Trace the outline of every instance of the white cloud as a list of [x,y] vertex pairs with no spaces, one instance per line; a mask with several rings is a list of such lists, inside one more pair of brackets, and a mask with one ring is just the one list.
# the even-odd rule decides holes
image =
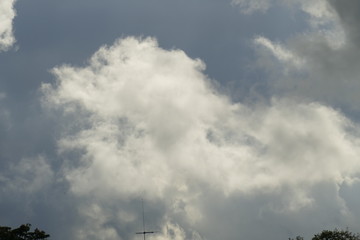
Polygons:
[[[306,20],[310,28],[299,36],[305,38],[316,38],[321,37],[332,49],[341,48],[345,44],[346,38],[346,34],[340,22],[338,13],[331,2],[327,0],[320,0],[316,1],[308,0],[261,0],[257,1],[243,0],[233,0],[233,4],[238,5],[243,12],[247,14],[259,11],[266,12],[269,8],[283,6],[289,10],[294,10],[294,12],[304,12],[307,16]],[[267,39],[266,37],[259,37],[255,41]]]
[[315,1],[309,0],[232,0],[233,5],[238,5],[242,12],[246,14],[251,14],[258,11],[265,13],[269,9],[272,7],[276,7],[283,6],[290,8],[294,8],[301,11],[305,13],[310,17],[308,20],[311,26],[316,29],[323,26],[333,25],[336,18],[336,14],[332,8],[329,4],[327,0],[319,0]]
[[265,12],[270,8],[275,5],[283,5],[290,6],[294,5],[299,7],[305,12],[316,18],[328,18],[333,16],[333,13],[326,0],[310,1],[312,0],[232,0],[232,3],[238,5],[243,10],[248,13],[252,13],[256,11],[261,11]]
[[15,0],[2,0],[0,3],[0,51],[4,51],[8,49],[14,44],[15,40],[14,36],[13,35],[13,29],[12,22],[16,14],[14,8]]
[[275,43],[264,37],[257,37],[254,39],[254,43],[258,46],[262,47],[259,52],[265,52],[264,49],[268,50],[271,54],[273,56],[284,66],[288,67],[289,66],[293,69],[301,69],[304,64],[304,60],[302,59],[298,56],[284,47],[284,46],[279,43]]
[[[55,68],[56,85],[44,84],[42,88],[45,95],[44,100],[48,107],[62,109],[69,124],[59,142],[59,147],[64,156],[69,152],[77,153],[79,160],[69,158],[64,166],[64,176],[70,184],[71,190],[77,197],[90,196],[95,205],[94,216],[98,216],[110,202],[127,201],[142,196],[151,201],[161,201],[166,207],[165,220],[173,223],[189,235],[189,229],[201,226],[207,220],[203,205],[210,191],[221,194],[216,197],[224,199],[238,194],[253,195],[267,193],[275,194],[279,199],[277,208],[284,211],[294,211],[311,206],[317,200],[312,194],[313,189],[321,183],[340,184],[345,180],[353,179],[360,170],[358,159],[360,153],[358,127],[336,110],[320,104],[293,101],[289,99],[274,99],[270,105],[248,107],[239,103],[231,103],[228,98],[217,93],[203,72],[204,64],[199,60],[190,59],[182,50],[162,50],[152,38],[139,39],[130,37],[116,41],[112,46],[105,46],[95,53],[87,66],[79,68],[66,65]],[[293,54],[263,38],[260,42],[269,48],[283,61],[293,59]],[[108,218],[128,222],[118,217],[123,211],[113,215],[104,213],[103,230],[110,239],[117,237],[114,230],[107,227]],[[96,223],[87,216],[89,228]],[[176,230],[179,239],[183,239],[181,230]],[[193,238],[199,237],[195,230]],[[344,208],[339,202],[338,208]],[[86,235],[79,239],[90,237]]]

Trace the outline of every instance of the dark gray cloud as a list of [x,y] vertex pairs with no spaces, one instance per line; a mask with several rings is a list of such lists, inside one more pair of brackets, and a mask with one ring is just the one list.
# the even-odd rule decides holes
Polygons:
[[323,7],[315,11],[304,10],[310,17],[312,25],[310,30],[302,34],[293,35],[293,37],[276,42],[266,37],[256,39],[257,51],[259,55],[258,62],[262,69],[266,70],[273,80],[272,84],[275,94],[282,94],[296,96],[322,102],[330,105],[338,107],[355,117],[358,116],[359,109],[357,108],[359,100],[357,90],[359,87],[358,75],[359,51],[357,37],[358,33],[357,26],[356,1],[349,1],[344,4],[337,1],[331,1],[330,4],[326,1],[321,1]]
[[329,2],[332,6],[338,15],[340,19],[342,25],[344,29],[345,30],[350,42],[356,45],[358,45],[359,41],[359,36],[360,38],[358,27],[357,29],[357,25],[360,21],[360,18],[359,13],[360,5],[358,1],[351,0],[351,1],[342,2],[334,0],[329,0]]

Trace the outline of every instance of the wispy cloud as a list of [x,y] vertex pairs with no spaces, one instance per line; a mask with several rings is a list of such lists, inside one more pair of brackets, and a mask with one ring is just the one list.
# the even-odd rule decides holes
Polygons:
[[299,9],[305,13],[309,15],[309,23],[314,27],[326,25],[332,22],[335,17],[336,19],[336,14],[331,7],[327,0],[320,0],[316,1],[306,0],[232,0],[233,4],[238,6],[243,13],[248,14],[252,14],[255,12],[260,12],[264,13],[268,10],[273,7],[277,7],[281,6],[286,7]]
[[268,50],[271,55],[275,57],[280,63],[281,65],[286,67],[291,66],[291,69],[301,69],[304,64],[304,60],[286,48],[286,47],[279,43],[275,43],[264,37],[259,36],[261,37],[256,37],[254,40],[255,45],[261,47],[260,50],[263,54],[265,51],[263,50]]
[[44,156],[37,156],[37,157],[21,159],[18,163],[13,163],[7,167],[8,169],[7,173],[0,173],[0,181],[2,184],[2,191],[7,194],[17,193],[15,194],[26,193],[33,194],[37,192],[45,190],[49,186],[54,179],[54,174],[50,166]]
[[[289,39],[283,40],[283,44],[275,43],[264,37],[259,37],[254,40],[256,46],[263,46],[255,50],[259,53],[257,61],[261,64],[260,68],[267,70],[270,76],[273,74],[275,92],[279,90],[288,94],[312,99],[312,100],[325,102],[333,106],[343,107],[348,110],[355,111],[359,110],[358,106],[360,102],[356,89],[360,87],[357,77],[359,74],[359,70],[357,66],[359,57],[358,42],[358,31],[355,27],[359,21],[356,1],[350,1],[346,4],[338,4],[319,1],[320,2],[307,2],[303,4],[304,9],[311,15],[324,22],[328,21],[328,25],[316,25],[310,31],[295,35]],[[274,64],[269,57],[269,53],[278,60],[281,64]],[[319,12],[318,3],[323,11]]]
[[244,14],[251,14],[254,12],[259,11],[264,12],[268,10],[272,4],[272,1],[268,0],[233,0],[232,3],[239,6]]

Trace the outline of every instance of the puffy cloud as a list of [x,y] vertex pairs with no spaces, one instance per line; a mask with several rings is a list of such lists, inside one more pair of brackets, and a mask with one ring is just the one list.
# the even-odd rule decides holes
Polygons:
[[[62,111],[66,127],[58,142],[60,152],[65,159],[63,175],[70,185],[71,193],[80,198],[91,197],[79,212],[87,219],[84,228],[94,231],[79,231],[77,239],[100,237],[99,233],[109,239],[127,236],[124,232],[111,226],[114,221],[128,227],[135,222],[132,211],[127,212],[128,207],[115,207],[120,201],[126,206],[134,199],[143,197],[150,202],[160,202],[165,211],[156,219],[162,230],[156,239],[166,239],[166,225],[177,239],[200,239],[199,230],[207,230],[205,237],[215,239],[214,228],[208,228],[207,223],[214,226],[210,217],[215,212],[211,206],[217,201],[225,202],[236,196],[268,196],[269,202],[263,205],[267,211],[285,213],[315,206],[319,198],[314,191],[323,184],[338,185],[345,181],[354,180],[360,172],[358,127],[339,112],[322,104],[275,98],[267,105],[246,106],[240,103],[233,103],[226,97],[217,92],[203,72],[205,65],[199,60],[190,58],[180,50],[164,50],[158,46],[156,40],[149,38],[141,39],[130,37],[116,41],[112,46],[104,46],[93,55],[87,66],[79,67],[65,65],[52,69],[57,81],[54,85],[43,84],[44,102],[48,107]],[[272,50],[277,57],[286,61],[295,58],[290,52],[263,38],[258,38],[259,43]],[[335,201],[336,209],[346,209],[342,201]],[[336,189],[332,194],[339,196]]]
[[15,40],[13,34],[13,30],[12,23],[13,19],[15,16],[15,12],[14,8],[15,0],[2,0],[0,3],[0,51],[3,51],[8,49],[8,48],[14,44]]

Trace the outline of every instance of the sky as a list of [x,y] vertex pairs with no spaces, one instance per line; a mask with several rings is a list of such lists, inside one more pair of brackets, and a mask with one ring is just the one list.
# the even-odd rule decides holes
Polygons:
[[82,240],[134,240],[143,238],[135,232],[143,231],[142,201],[144,205],[145,229],[156,233],[147,235],[148,240],[230,240],[289,239],[299,235],[307,239],[325,229],[347,229],[359,233],[360,209],[360,78],[360,2],[356,0],[127,0],[67,0],[59,1],[37,0],[0,0],[0,225],[16,227],[25,222],[46,231],[53,240],[67,239]]

